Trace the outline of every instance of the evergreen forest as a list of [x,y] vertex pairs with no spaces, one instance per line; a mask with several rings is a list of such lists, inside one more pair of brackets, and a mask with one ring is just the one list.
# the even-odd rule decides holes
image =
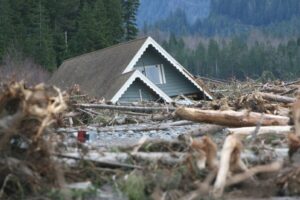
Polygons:
[[[163,42],[165,48],[195,75],[206,76],[225,79],[232,78],[244,79],[248,77],[251,78],[257,78],[267,75],[272,78],[289,79],[300,77],[300,0],[208,0],[210,12],[206,17],[201,16],[196,20],[192,20],[187,16],[190,16],[192,11],[196,17],[197,13],[192,9],[186,9],[177,8],[166,17],[151,24],[146,21],[141,29],[146,34],[152,34]],[[208,6],[202,2],[204,11],[208,10]],[[142,5],[147,0],[141,0]]]
[[131,40],[141,36],[151,36],[164,46],[172,55],[195,75],[226,79],[233,78],[243,79],[249,78],[258,78],[266,75],[271,78],[292,79],[300,77],[300,0],[176,0],[176,5],[166,0],[76,0],[0,0],[0,67],[5,64],[5,59],[10,56],[20,55],[13,52],[18,52],[24,57],[29,58],[48,71],[53,72],[65,59],[113,45],[117,43]]
[[139,0],[43,0],[0,0],[0,61],[5,56],[11,52],[17,51],[22,53],[26,57],[30,57],[37,63],[52,72],[64,59],[84,53],[103,48],[117,43],[135,38],[138,32],[136,25],[136,13],[139,6]]
[[251,43],[244,39],[239,37],[234,37],[226,40],[210,38],[207,43],[199,41],[197,47],[192,49],[187,46],[185,41],[182,38],[171,35],[169,39],[162,45],[176,58],[195,75],[225,79],[234,78],[241,80],[249,78],[257,79],[262,77],[270,79],[294,79],[300,77],[300,38],[296,39],[291,39],[286,42],[275,44],[268,42],[261,42],[257,41]]

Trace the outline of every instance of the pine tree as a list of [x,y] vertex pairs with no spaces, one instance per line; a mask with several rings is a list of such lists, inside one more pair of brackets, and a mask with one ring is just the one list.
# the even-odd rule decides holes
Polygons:
[[206,51],[205,47],[202,42],[199,42],[199,43],[194,53],[193,58],[195,67],[196,71],[195,69],[197,75],[201,74],[204,75],[205,73]]
[[219,57],[220,51],[218,43],[215,41],[216,40],[210,39],[207,52],[207,60],[209,68],[210,75],[218,77],[219,75],[219,65],[220,65],[219,61]]
[[96,49],[100,49],[105,47],[108,46],[109,42],[107,41],[108,35],[108,31],[107,31],[109,27],[106,10],[105,8],[104,1],[102,0],[98,0],[95,2],[94,11],[94,16],[96,21],[96,25],[95,28],[97,33],[95,41],[95,47]]
[[135,38],[137,36],[138,30],[136,23],[136,17],[138,9],[140,4],[139,0],[122,0],[123,15],[124,27],[125,36],[125,40],[131,40]]
[[28,0],[27,5],[26,12],[24,16],[25,18],[26,36],[24,46],[24,50],[25,54],[33,57],[37,62],[46,67],[50,70],[54,68],[56,64],[55,61],[55,53],[53,47],[53,42],[50,28],[49,27],[49,16],[44,6],[45,0]]
[[74,35],[76,31],[76,18],[79,12],[80,0],[63,0],[59,1],[55,0],[47,0],[45,6],[49,12],[50,22],[50,27],[53,32],[53,46],[55,51],[56,59],[56,63],[58,67],[63,60],[71,55],[71,52],[69,48],[70,44],[69,44],[71,39]]
[[12,10],[9,3],[9,0],[1,0],[0,3],[0,60],[9,46],[13,39],[12,36],[13,36],[13,32],[12,15],[13,15]]
[[91,5],[87,3],[86,2],[80,12],[80,15],[78,21],[78,30],[73,40],[72,41],[73,46],[72,51],[76,54],[81,54],[87,52],[89,52],[95,50],[95,41],[97,37],[97,31],[95,30],[96,24],[97,24],[94,16],[93,9]]
[[[135,16],[138,5],[138,1],[129,0],[124,8],[123,0],[22,0],[0,0],[0,59],[9,47],[13,45],[26,56],[32,58],[38,63],[50,70],[59,65],[66,58],[112,45],[126,39],[131,39],[135,37],[137,33],[135,22]],[[127,13],[126,17],[127,21],[125,23],[125,13]],[[124,32],[126,24],[126,34]]]
[[123,28],[122,11],[121,2],[120,0],[103,0],[104,4],[106,8],[106,14],[109,26],[107,28],[107,45],[112,45],[117,43],[121,41],[123,37],[124,33]]

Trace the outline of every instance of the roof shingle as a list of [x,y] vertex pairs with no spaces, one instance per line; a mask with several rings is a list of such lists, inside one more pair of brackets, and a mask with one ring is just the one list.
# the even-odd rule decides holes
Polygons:
[[109,100],[125,82],[131,73],[121,74],[147,39],[146,37],[119,44],[103,49],[78,56],[64,61],[57,71],[55,72],[50,80],[50,83],[62,88],[65,89],[75,84],[79,84],[82,90],[83,90],[92,96],[99,97],[103,97]]

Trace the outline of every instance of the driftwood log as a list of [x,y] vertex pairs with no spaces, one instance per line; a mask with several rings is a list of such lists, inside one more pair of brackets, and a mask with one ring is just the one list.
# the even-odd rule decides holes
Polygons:
[[260,90],[263,92],[267,92],[270,93],[268,92],[275,93],[284,93],[288,91],[288,88],[276,86],[270,86],[272,87],[268,86],[262,86],[264,87]]
[[295,81],[289,82],[283,85],[286,86],[293,85],[300,84],[300,79]]
[[225,111],[205,110],[198,109],[192,108],[187,108],[181,107],[176,110],[176,115],[184,119],[199,122],[209,123],[223,125],[230,127],[235,127],[256,126],[259,122],[262,126],[283,125],[288,125],[290,119],[289,117],[273,115],[269,114],[264,114],[253,112],[242,111],[240,112],[229,110]]
[[259,95],[264,99],[269,101],[273,101],[283,103],[294,103],[296,100],[296,98],[295,98],[284,96],[268,93],[264,93],[260,92]]
[[[291,132],[293,127],[291,126],[266,126],[264,127],[260,127],[257,132],[258,133],[255,133],[257,136],[262,135],[278,135],[287,136],[287,134]],[[228,128],[227,130],[231,133],[237,136],[242,139],[243,138],[247,136],[252,134],[256,131],[257,127],[243,127],[241,128]]]
[[88,109],[86,108],[102,109],[117,110],[124,111],[141,112],[151,113],[154,112],[170,112],[175,111],[175,108],[166,106],[167,107],[150,107],[132,106],[122,106],[116,105],[98,104],[77,104],[74,106],[81,108],[83,108]]
[[[107,167],[130,168],[143,168],[140,166],[132,165],[127,163],[128,159],[134,158],[139,160],[146,161],[154,162],[161,161],[166,164],[179,164],[185,161],[190,155],[190,153],[182,152],[175,152],[171,153],[167,152],[133,152],[129,153],[121,152],[101,152],[91,151],[84,156],[77,152],[67,152],[55,155],[56,157],[61,158],[77,160],[81,160],[81,159],[90,161],[94,162],[103,167]],[[241,154],[241,159],[245,160],[249,163],[261,163],[261,161],[265,162],[266,161],[265,157],[269,157],[269,155],[257,155],[250,151],[246,151]],[[273,149],[276,156],[274,159],[281,159],[285,158],[288,154],[288,148],[284,149]],[[206,157],[203,157],[203,162],[205,163],[207,162]],[[219,157],[221,156],[221,152],[218,152],[217,155]]]
[[[82,157],[78,152],[73,152],[71,153],[66,153],[58,155],[58,157],[73,159],[81,159],[88,160],[100,163],[103,163],[107,165],[110,164],[117,166],[118,165],[122,167],[127,161],[127,160],[132,158],[144,161],[158,162],[159,161],[166,164],[177,164],[183,162],[187,158],[188,154],[186,153],[180,153],[176,152],[172,153],[166,152],[152,152],[148,153],[144,152],[126,153],[116,153],[104,152],[100,153],[96,152],[90,152]],[[128,166],[133,166],[131,165],[125,165],[125,167]]]
[[120,125],[116,126],[98,127],[94,127],[90,126],[86,127],[82,127],[64,128],[60,128],[56,131],[61,132],[76,132],[79,130],[91,131],[100,132],[115,132],[120,131],[124,132],[129,131],[142,131],[161,130],[166,130],[173,127],[184,126],[189,125],[193,125],[194,123],[190,121],[184,120],[180,121],[173,122],[159,123],[144,123],[138,124]]

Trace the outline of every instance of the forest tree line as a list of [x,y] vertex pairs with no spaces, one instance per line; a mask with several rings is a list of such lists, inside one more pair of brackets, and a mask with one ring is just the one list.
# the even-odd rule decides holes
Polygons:
[[12,50],[22,52],[24,56],[33,58],[35,62],[52,71],[65,59],[77,55],[106,47],[117,43],[135,38],[138,32],[135,22],[136,14],[139,4],[139,0],[44,0],[0,0],[0,60]]
[[269,25],[270,23],[274,23],[283,21],[288,20],[295,16],[300,16],[300,0],[246,0],[248,1],[242,0],[211,0],[211,11],[212,15],[220,15],[235,19],[239,19],[242,23],[257,26],[265,25]]
[[229,40],[220,40],[210,39],[207,45],[201,41],[195,49],[191,49],[186,46],[184,40],[173,35],[171,35],[168,41],[164,42],[163,46],[181,63],[190,71],[195,75],[225,79],[232,78],[236,78],[242,80],[249,78],[257,79],[261,77],[266,76],[270,78],[289,79],[300,77],[300,39],[291,39],[287,42],[283,42],[278,45],[274,45],[270,43],[262,42],[254,42],[250,44],[244,39],[237,37],[235,37]]
[[187,17],[187,10],[179,9],[170,14],[167,18],[158,21],[154,24],[149,24],[145,23],[144,30],[155,30],[155,29],[166,32],[170,32],[179,35],[199,35],[208,37],[215,36],[222,36],[230,37],[233,35],[246,34],[255,29],[276,37],[285,37],[294,36],[300,33],[300,0],[211,0],[209,17],[203,19],[199,19],[192,23],[190,23]]

